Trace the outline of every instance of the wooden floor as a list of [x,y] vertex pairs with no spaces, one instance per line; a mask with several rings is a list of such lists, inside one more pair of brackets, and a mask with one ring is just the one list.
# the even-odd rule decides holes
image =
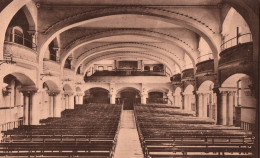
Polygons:
[[121,123],[118,138],[116,147],[115,152],[115,158],[142,158],[144,157],[142,151],[141,145],[139,140],[138,133],[136,127],[133,110],[123,110],[122,116],[121,119]]

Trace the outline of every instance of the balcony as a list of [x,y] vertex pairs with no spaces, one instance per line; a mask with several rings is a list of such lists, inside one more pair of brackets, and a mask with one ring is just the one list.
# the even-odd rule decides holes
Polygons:
[[197,69],[196,71],[196,75],[206,73],[214,72],[214,60],[212,59],[204,61],[201,62],[196,64]]
[[93,82],[104,83],[108,83],[112,82],[117,83],[170,83],[170,77],[162,76],[92,76],[86,77],[85,75],[84,81],[88,83]]
[[129,69],[116,69],[118,70],[111,71],[105,70],[101,71],[97,71],[91,76],[165,76],[165,73],[160,71],[159,72],[155,71],[142,71],[138,69],[137,70]]
[[43,64],[43,67],[44,73],[60,73],[60,64],[54,61],[50,60],[45,60]]
[[180,85],[181,83],[181,74],[176,74],[171,77],[172,84],[176,85]]
[[248,42],[246,43],[238,44],[238,45],[231,47],[227,49],[226,49],[220,53],[219,67],[223,67],[232,66],[242,63],[246,61],[252,61],[253,49],[253,44],[252,42]]
[[168,98],[148,98],[146,100],[148,105],[149,104],[154,104],[152,103],[157,104],[167,104],[168,102]]
[[188,69],[182,71],[182,75],[181,79],[182,81],[189,80],[193,80],[194,78],[194,69],[192,68]]
[[37,60],[37,55],[38,55],[36,51],[23,45],[17,43],[5,41],[4,48],[4,56],[9,57],[7,56],[12,56],[13,60],[17,63],[27,64],[31,65],[35,65],[38,61]]

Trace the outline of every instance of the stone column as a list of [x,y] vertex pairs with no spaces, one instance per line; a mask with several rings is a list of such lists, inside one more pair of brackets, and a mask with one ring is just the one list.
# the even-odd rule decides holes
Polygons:
[[235,92],[231,92],[233,91],[229,92],[228,93],[228,98],[227,113],[227,125],[233,125],[233,117],[234,107],[233,109],[234,105],[234,100]]
[[28,115],[29,113],[29,94],[27,93],[23,93],[24,97],[24,108],[23,112],[24,110],[23,115],[23,123],[24,125],[28,125],[29,123]]
[[56,62],[60,62],[60,48],[53,48],[56,52]]
[[222,125],[226,125],[227,119],[227,92],[225,91],[220,91],[220,94],[218,96],[220,100],[218,102],[218,109],[219,107],[218,113],[217,124]]
[[37,43],[36,38],[37,40],[37,32],[34,30],[30,30],[26,32],[28,32],[28,33],[32,38],[32,48],[33,50],[37,50],[36,43]]
[[48,96],[50,97],[49,110],[49,117],[53,117],[53,110],[54,100],[54,96],[52,95]]
[[31,108],[30,112],[31,110],[30,115],[31,115],[30,118],[30,124],[33,125],[38,125],[39,123],[40,118],[39,103],[39,97],[40,93],[31,92]]
[[83,94],[82,94],[80,95],[79,96],[79,104],[83,104]]
[[61,110],[62,110],[61,106],[62,102],[61,104],[62,100],[61,99],[61,95],[59,92],[54,98],[54,105],[53,109],[54,117],[61,117]]
[[181,98],[180,96],[181,102],[181,109],[184,109],[185,105],[185,98],[183,93],[181,93]]
[[141,104],[146,104],[147,102],[147,100],[148,96],[147,98],[148,94],[146,93],[141,93]]
[[69,98],[69,109],[74,109],[74,95],[72,94],[68,96]]
[[198,115],[197,116],[199,117],[203,117],[203,107],[202,109],[203,105],[203,93],[197,93],[198,97],[197,105],[197,109]]
[[69,109],[69,95],[67,94],[63,95],[65,96],[65,109]]
[[205,117],[207,117],[207,113],[208,107],[207,109],[208,101],[208,93],[204,93],[203,102],[203,110],[202,108],[203,112],[203,117],[207,118]]
[[110,95],[110,104],[115,104],[116,99],[116,95],[117,94],[113,93],[111,94]]

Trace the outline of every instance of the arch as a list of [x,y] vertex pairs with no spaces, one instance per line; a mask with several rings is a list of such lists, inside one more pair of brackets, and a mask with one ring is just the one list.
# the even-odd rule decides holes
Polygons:
[[10,73],[6,75],[5,76],[5,77],[9,75],[11,75],[15,77],[23,86],[35,86],[35,84],[32,79],[28,76],[22,73],[18,72],[13,72],[15,73]]
[[[173,73],[171,68],[173,67],[168,63],[168,62],[160,60],[161,59],[157,59],[159,58],[155,56],[148,57],[146,57],[151,55],[152,54],[142,53],[142,55],[139,54],[134,52],[124,52],[123,56],[122,53],[113,53],[115,52],[109,53],[107,51],[106,55],[96,58],[93,59],[88,61],[84,61],[88,64],[82,64],[85,65],[85,68],[83,68],[84,73],[83,74],[85,75],[91,65],[96,62],[104,59],[108,59],[116,57],[122,57],[129,56],[129,54],[134,56],[137,57],[141,57],[145,59],[149,59],[152,60],[157,61],[164,64],[168,68],[169,68],[171,74]],[[143,55],[146,54],[146,56]]]
[[[148,53],[159,54],[165,54],[159,58],[166,57],[167,57],[170,59],[181,69],[181,65],[182,65],[181,59],[177,58],[176,56],[172,56],[172,53],[169,51],[162,49],[164,48],[157,47],[147,44],[131,42],[125,42],[123,43],[118,43],[103,45],[92,49],[86,53],[82,53],[77,59],[78,62],[74,64],[76,69],[77,69],[82,62],[87,58],[93,56],[97,54],[106,52],[107,51],[115,51],[119,49],[126,48],[140,48],[144,50],[145,51],[151,51]],[[61,64],[64,65],[64,63]]]
[[123,91],[128,90],[132,90],[136,92],[140,95],[141,93],[139,89],[136,88],[138,87],[135,87],[131,86],[131,87],[127,85],[124,86],[116,90],[116,94],[118,94],[122,92]]
[[180,87],[177,87],[174,92],[175,95],[180,95],[180,94],[182,91]]
[[[224,38],[224,42],[225,42],[231,39],[236,37],[237,35],[237,26],[239,29],[239,34],[242,35],[247,33],[251,33],[250,29],[247,23],[243,17],[232,7],[231,7],[228,12],[223,22],[222,27],[222,34]],[[239,39],[239,43],[251,42],[251,36],[241,36]],[[232,42],[235,43],[236,41]],[[228,44],[227,46],[229,46]]]
[[147,93],[153,92],[157,92],[166,93],[170,90],[169,89],[163,88],[151,88],[153,89],[149,89],[148,88]]
[[[194,18],[184,14],[172,11],[168,11],[161,9],[161,10],[153,8],[143,7],[138,6],[138,7],[131,6],[131,7],[124,6],[122,7],[118,6],[118,7],[107,8],[100,10],[99,9],[83,13],[73,16],[67,17],[66,21],[70,20],[70,23],[66,22],[65,24],[61,25],[65,20],[59,21],[52,25],[44,31],[45,35],[44,34],[45,39],[39,43],[43,43],[40,48],[39,62],[42,64],[42,60],[46,49],[51,40],[56,36],[61,33],[69,29],[77,26],[82,25],[95,20],[99,20],[110,16],[124,14],[140,15],[144,18],[160,20],[166,22],[175,24],[180,25],[191,30],[192,30],[204,38],[208,43],[211,48],[214,55],[217,59],[218,50],[214,42],[215,36],[215,32],[206,24]],[[95,13],[97,14],[92,15],[91,12]],[[85,15],[91,15],[91,17],[87,16]],[[64,26],[61,29],[60,26]]]
[[184,93],[187,94],[193,94],[194,88],[194,86],[190,84],[185,88]]
[[164,93],[160,91],[150,91],[152,92],[148,92],[148,98],[163,98],[164,97]]
[[28,4],[24,6],[23,5],[22,9],[26,17],[29,24],[29,30],[31,31],[35,31],[36,29],[36,24],[35,20],[32,15],[28,7],[32,7]]
[[205,81],[199,86],[198,91],[211,91],[214,87],[214,83],[212,81],[208,80]]
[[10,22],[16,13],[26,4],[32,0],[25,0],[21,1],[19,0],[15,0],[11,2],[1,11],[0,18],[1,23],[0,28],[0,59],[3,59],[3,54],[5,35],[7,29]]
[[65,84],[63,87],[64,91],[69,91],[69,92],[73,91],[72,87],[68,84]]
[[4,71],[2,75],[1,73],[1,76],[5,76],[9,75],[9,74],[14,76],[22,85],[27,86],[36,86],[36,81],[33,77],[32,79],[32,75],[29,73],[22,70],[20,71],[16,69],[16,71],[6,71],[6,72]]
[[45,83],[47,85],[47,89],[50,90],[58,90],[59,89],[58,86],[54,81],[50,80],[48,80],[48,79],[44,81],[43,84]]
[[250,76],[246,74],[240,73],[236,73],[238,74],[234,74],[226,78],[223,82],[222,84],[221,82],[221,87],[237,87],[237,81],[244,77],[246,77],[250,78]]
[[81,92],[81,88],[80,87],[76,87],[76,92]]
[[191,46],[187,43],[181,39],[172,35],[160,32],[157,32],[153,30],[141,29],[110,29],[112,30],[108,30],[86,35],[74,40],[66,46],[63,48],[67,50],[61,58],[62,62],[72,53],[78,48],[90,43],[107,38],[120,36],[125,35],[132,35],[144,37],[148,37],[157,40],[162,41],[169,44],[170,45],[174,44],[184,50],[192,60],[193,64],[196,63],[197,58],[198,54],[196,54],[193,50],[192,46]]

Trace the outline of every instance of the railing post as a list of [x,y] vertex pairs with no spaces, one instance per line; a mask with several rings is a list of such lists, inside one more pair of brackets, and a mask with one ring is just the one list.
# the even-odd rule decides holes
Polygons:
[[237,27],[237,37],[236,35],[237,39],[237,46],[239,43],[239,35],[240,37],[239,32],[239,27]]

